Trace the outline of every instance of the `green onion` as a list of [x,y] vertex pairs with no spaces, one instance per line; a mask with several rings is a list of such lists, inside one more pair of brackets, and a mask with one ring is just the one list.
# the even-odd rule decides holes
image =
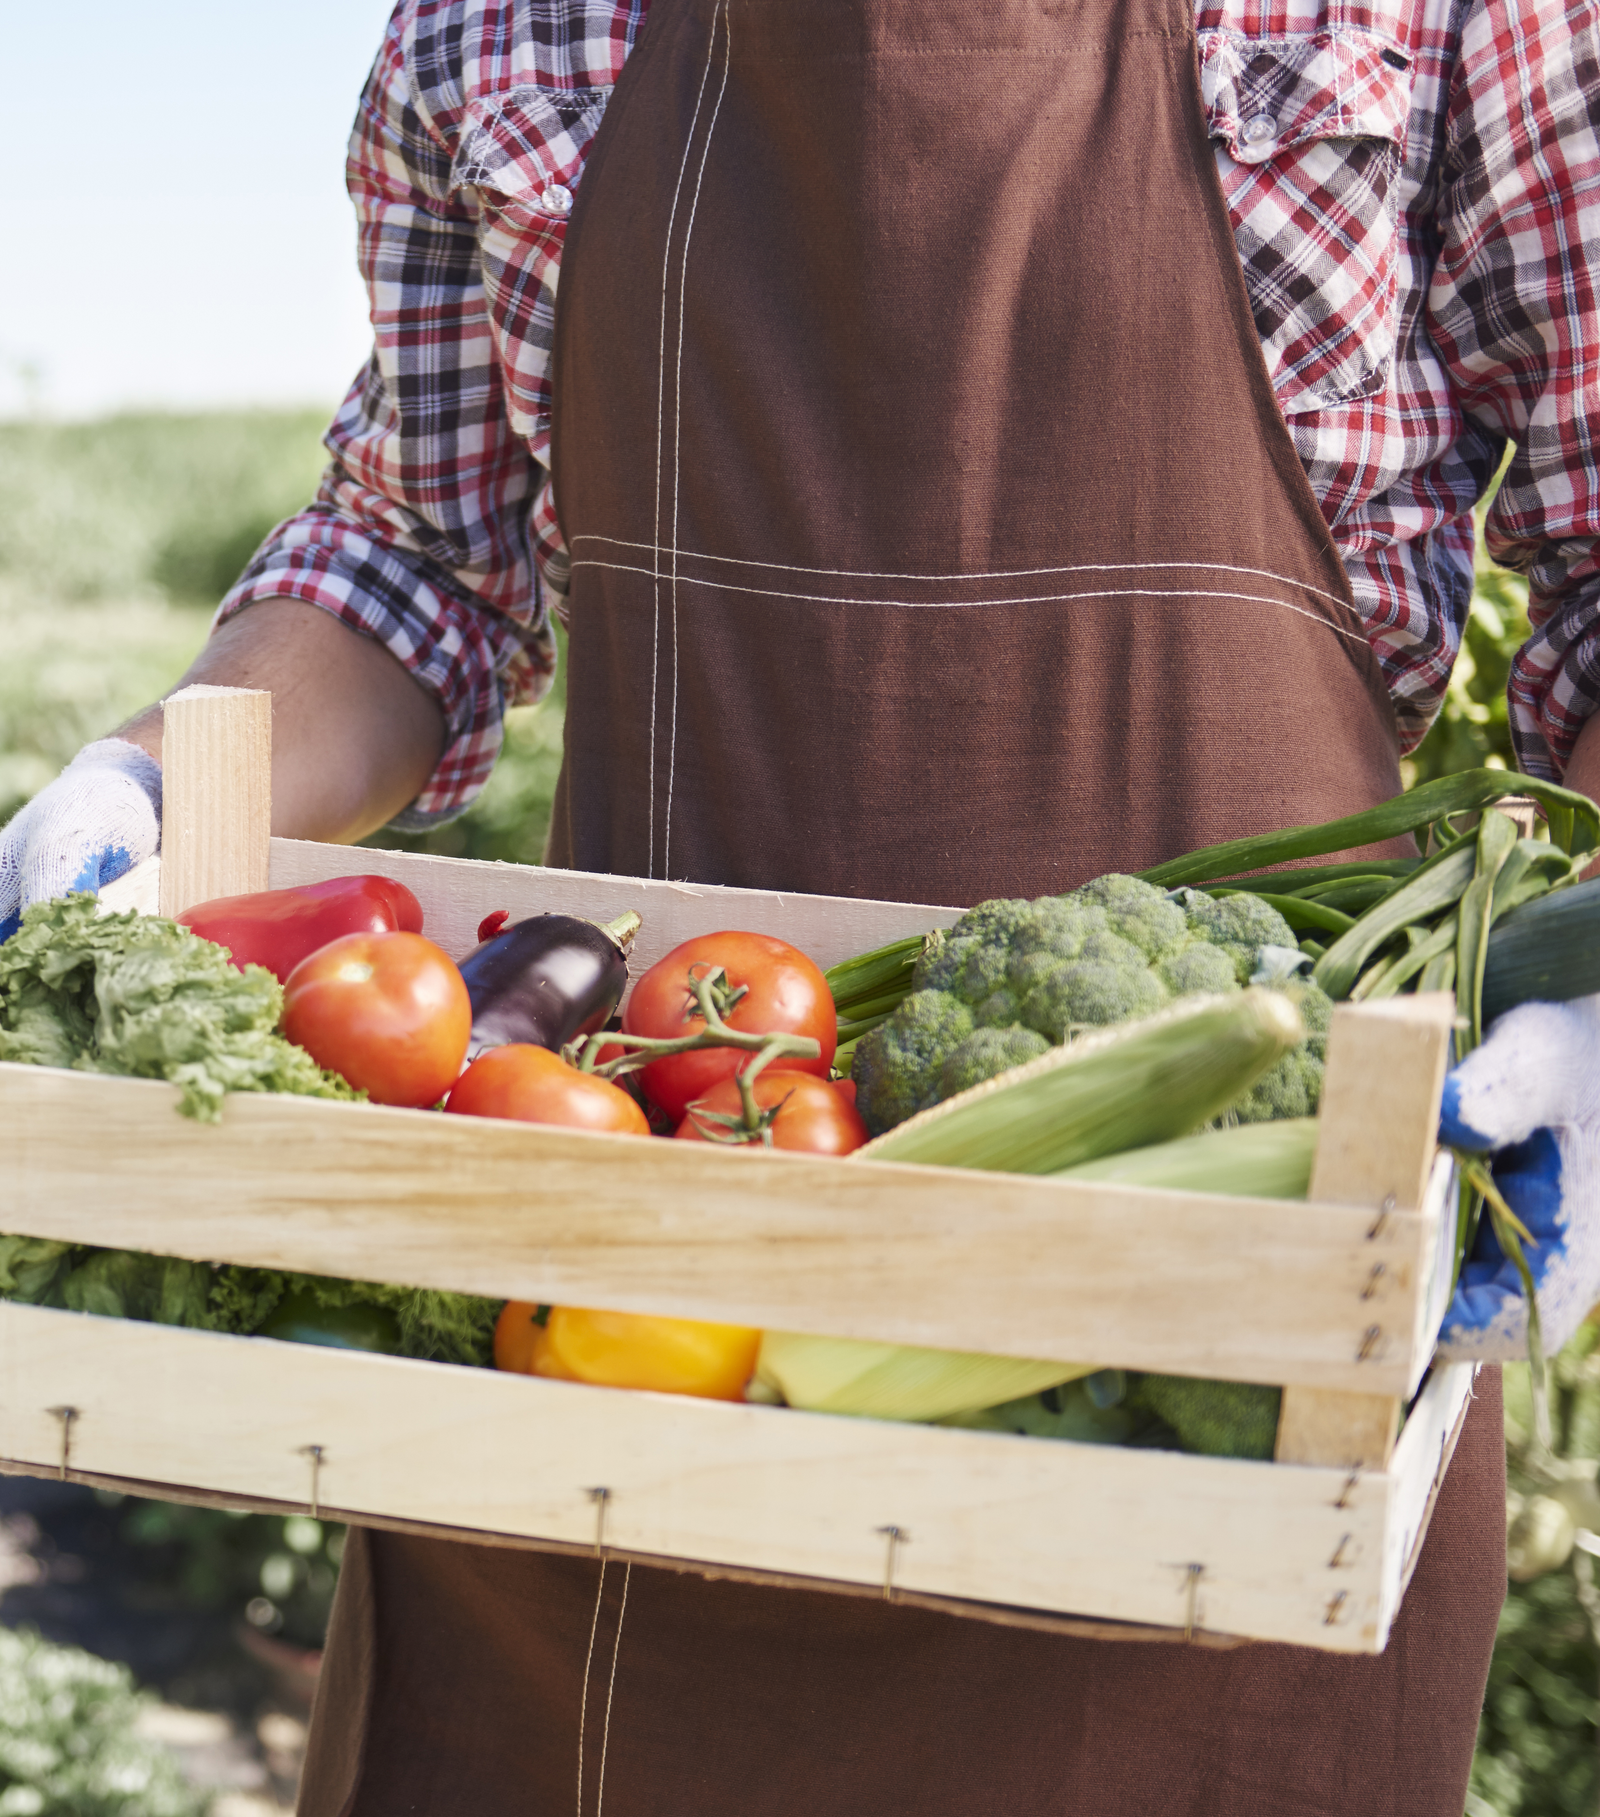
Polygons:
[[1530,795],[1546,810],[1552,842],[1570,854],[1600,850],[1600,810],[1588,797],[1530,777],[1501,770],[1479,769],[1442,777],[1365,811],[1330,822],[1249,837],[1201,849],[1139,873],[1147,881],[1166,887],[1240,875],[1305,858],[1382,843],[1456,814],[1473,812],[1511,795]]

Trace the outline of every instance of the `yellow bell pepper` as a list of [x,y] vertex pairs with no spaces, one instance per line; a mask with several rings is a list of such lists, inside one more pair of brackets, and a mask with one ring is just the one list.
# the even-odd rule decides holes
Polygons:
[[744,1388],[754,1371],[761,1338],[760,1330],[695,1320],[555,1306],[543,1327],[534,1326],[525,1371],[548,1378],[736,1401],[742,1399]]

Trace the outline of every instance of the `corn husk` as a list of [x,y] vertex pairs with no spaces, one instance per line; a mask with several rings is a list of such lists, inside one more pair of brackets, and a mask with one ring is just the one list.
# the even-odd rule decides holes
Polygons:
[[1305,1036],[1299,1013],[1289,997],[1261,986],[1235,993],[1184,998],[1156,1015],[1080,1038],[923,1111],[857,1151],[854,1158],[1029,1173],[1051,1173],[1104,1155],[1180,1137],[1222,1112]]
[[746,1397],[808,1410],[894,1420],[929,1421],[1000,1404],[1093,1373],[1098,1365],[1031,1360],[839,1338],[769,1331],[764,1334],[752,1388]]
[[1264,1122],[1214,1130],[1105,1157],[1056,1172],[1054,1178],[1252,1197],[1304,1200],[1307,1196],[1319,1125],[1315,1117]]

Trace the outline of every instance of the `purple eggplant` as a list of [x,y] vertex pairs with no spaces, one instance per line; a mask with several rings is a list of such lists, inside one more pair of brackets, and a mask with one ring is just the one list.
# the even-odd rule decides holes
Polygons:
[[628,977],[627,954],[641,918],[631,910],[605,926],[564,914],[548,913],[521,921],[482,941],[460,964],[474,1013],[468,1059],[491,1048],[513,1043],[530,1043],[558,1052],[566,1043],[602,1029],[619,1005]]

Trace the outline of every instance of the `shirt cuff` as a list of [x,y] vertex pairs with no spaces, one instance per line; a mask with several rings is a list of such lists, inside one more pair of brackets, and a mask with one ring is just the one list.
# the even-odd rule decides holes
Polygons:
[[1560,782],[1581,729],[1600,704],[1600,626],[1592,587],[1580,597],[1560,604],[1541,624],[1513,660],[1508,683],[1508,703],[1513,743],[1520,768],[1530,775]]
[[504,706],[538,701],[548,690],[555,673],[556,647],[543,611],[523,624],[457,592],[428,558],[379,541],[325,506],[315,504],[279,527],[262,547],[217,611],[218,626],[259,599],[294,598],[327,610],[348,627],[383,644],[439,703],[446,725],[446,743],[435,770],[418,796],[389,823],[399,830],[420,833],[462,814],[488,779],[502,744]]

